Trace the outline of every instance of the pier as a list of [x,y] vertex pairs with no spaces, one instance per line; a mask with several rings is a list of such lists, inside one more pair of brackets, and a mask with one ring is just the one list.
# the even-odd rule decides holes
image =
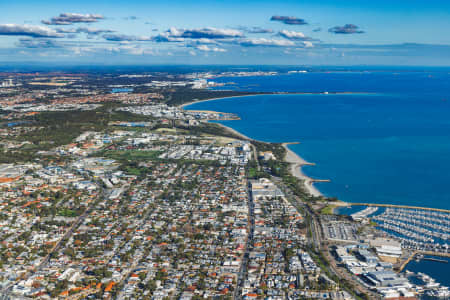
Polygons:
[[439,259],[431,257],[425,257],[421,259],[431,261],[434,261],[435,262],[448,263],[448,261],[443,259]]
[[311,179],[310,181],[314,183],[325,182],[331,182],[331,180],[329,179]]

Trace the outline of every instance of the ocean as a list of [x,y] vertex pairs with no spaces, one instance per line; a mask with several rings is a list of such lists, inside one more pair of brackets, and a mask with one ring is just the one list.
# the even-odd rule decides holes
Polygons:
[[[352,202],[385,203],[423,206],[450,209],[450,106],[450,69],[440,68],[425,70],[406,68],[392,71],[384,71],[380,69],[365,71],[321,71],[270,76],[236,77],[219,77],[211,80],[225,84],[217,89],[272,92],[321,93],[328,92],[328,94],[295,94],[263,95],[223,99],[192,104],[187,109],[223,111],[238,114],[242,120],[221,122],[254,139],[271,142],[301,142],[289,147],[307,161],[317,164],[303,168],[304,173],[314,178],[331,179],[330,183],[317,183],[317,187],[324,195]],[[332,94],[336,92],[345,94]]]
[[448,270],[449,264],[449,258],[441,257],[429,256],[425,256],[428,258],[433,258],[438,259],[443,261],[447,261],[447,263],[440,262],[436,261],[425,260],[417,261],[413,260],[407,265],[406,270],[413,272],[416,274],[420,272],[424,273],[430,276],[443,286],[450,287],[450,276],[449,272],[444,270]]

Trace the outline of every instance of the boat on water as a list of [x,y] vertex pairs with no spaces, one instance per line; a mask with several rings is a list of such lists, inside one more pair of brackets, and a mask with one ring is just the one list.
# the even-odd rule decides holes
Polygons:
[[440,286],[440,283],[437,282],[433,279],[430,280],[430,281],[426,283],[425,287],[430,289],[437,288]]
[[437,289],[430,290],[425,293],[428,296],[443,299],[448,299],[450,296],[450,292],[448,287],[439,287],[441,288]]

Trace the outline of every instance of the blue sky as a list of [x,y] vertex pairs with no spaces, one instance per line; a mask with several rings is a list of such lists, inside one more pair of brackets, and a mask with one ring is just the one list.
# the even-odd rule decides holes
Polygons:
[[110,0],[90,1],[17,0],[0,2],[0,9],[3,13],[0,19],[0,62],[31,62],[121,64],[260,64],[318,65],[450,65],[450,1],[386,0],[354,0],[238,1],[232,0],[162,1]]

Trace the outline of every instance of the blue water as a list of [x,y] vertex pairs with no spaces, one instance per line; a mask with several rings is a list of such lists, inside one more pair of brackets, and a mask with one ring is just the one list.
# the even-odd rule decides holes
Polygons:
[[[421,272],[427,274],[433,278],[442,285],[449,287],[450,285],[450,271],[448,273],[449,263],[445,263],[439,262],[434,261],[422,260],[418,262],[413,260],[406,266],[405,270],[411,271],[415,273]],[[444,257],[427,256],[425,257],[430,257],[442,260],[445,260],[449,262],[449,259]]]
[[273,76],[227,77],[220,77],[211,80],[220,83],[235,83],[221,87],[215,89],[226,89],[252,91],[264,91],[271,92],[275,91],[288,92],[357,92],[394,93],[409,94],[418,92],[422,94],[427,93],[439,94],[450,89],[449,80],[450,68],[436,68],[426,72],[419,70],[404,69],[396,72],[371,71],[344,71],[312,72],[296,74],[284,74]]
[[128,93],[133,91],[133,89],[131,88],[113,88],[111,91],[111,93]]
[[237,90],[307,92],[356,92],[355,94],[265,95],[218,100],[193,104],[187,109],[200,109],[230,112],[240,115],[241,120],[221,122],[251,137],[259,140],[275,142],[298,141],[302,143],[290,146],[292,150],[317,166],[304,167],[305,173],[315,178],[330,179],[331,183],[321,183],[316,185],[326,196],[334,196],[345,201],[417,205],[450,209],[450,194],[449,189],[450,177],[450,70],[441,69],[430,72],[324,72],[258,77],[218,78],[213,81],[235,83],[221,88],[232,88]]
[[350,216],[350,215],[363,210],[364,209],[368,207],[366,206],[350,206],[346,207],[342,206],[343,207],[337,207],[333,210],[336,214]]

